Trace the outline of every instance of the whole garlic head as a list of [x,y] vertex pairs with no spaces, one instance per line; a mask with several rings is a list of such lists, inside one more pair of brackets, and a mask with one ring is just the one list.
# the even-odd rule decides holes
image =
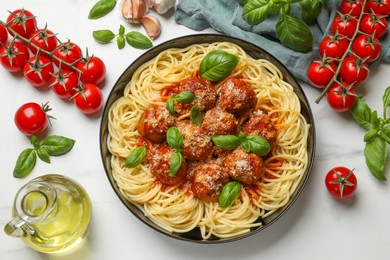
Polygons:
[[121,9],[122,15],[126,20],[129,23],[140,23],[141,20],[147,12],[148,10],[148,6],[145,1],[146,0],[124,0],[122,3]]
[[157,13],[161,14],[165,13],[170,9],[175,6],[176,0],[146,0],[149,7],[150,8],[152,8],[157,11]]

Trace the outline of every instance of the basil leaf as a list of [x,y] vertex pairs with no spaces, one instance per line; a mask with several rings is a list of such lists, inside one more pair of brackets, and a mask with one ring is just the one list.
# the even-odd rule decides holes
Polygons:
[[200,64],[199,73],[201,77],[211,81],[217,81],[224,78],[229,75],[230,75],[237,65],[239,61],[239,57],[236,56],[225,51],[219,50],[215,50],[208,53],[202,60]]
[[35,149],[31,148],[30,148],[23,150],[19,156],[18,156],[16,164],[13,172],[13,176],[17,178],[23,178],[27,176],[33,169],[35,167],[36,161],[36,153]]
[[289,9],[290,4],[289,2],[276,0],[270,0],[269,3],[269,9],[271,13],[276,13],[283,8],[285,11],[283,12],[289,11],[290,7]]
[[381,131],[380,135],[383,140],[385,140],[389,145],[390,143],[390,126],[386,125],[388,126],[384,126]]
[[101,30],[93,31],[93,38],[99,42],[102,43],[108,43],[112,41],[115,37],[115,35],[112,31],[105,29]]
[[139,146],[131,151],[125,161],[125,166],[129,168],[133,168],[137,166],[142,163],[147,154],[147,152],[145,146]]
[[370,142],[375,136],[377,136],[379,131],[377,130],[379,129],[373,128],[368,131],[366,133],[364,137],[364,141],[366,142]]
[[390,106],[390,86],[388,87],[387,87],[382,98],[383,102],[383,106],[385,110]]
[[241,146],[244,151],[248,153],[252,152],[251,151],[251,142],[249,140],[245,140],[241,142]]
[[182,165],[183,161],[183,157],[181,153],[179,152],[175,152],[172,158],[171,157],[170,168],[169,176],[174,176],[180,169]]
[[46,147],[38,147],[36,150],[38,157],[43,161],[47,163],[50,163],[50,156],[48,152],[45,148]]
[[234,201],[238,198],[241,192],[241,186],[239,182],[235,181],[234,181],[226,184],[223,188],[221,193],[219,197],[219,204],[221,208],[226,208],[232,205]]
[[258,24],[262,22],[268,17],[269,11],[269,4],[267,0],[249,0],[245,5],[243,9],[242,14],[243,19],[249,23],[249,24],[254,25]]
[[352,114],[353,119],[360,125],[365,128],[369,128],[373,126],[372,121],[373,114],[370,108],[364,100],[359,97],[357,97],[354,105],[350,110]]
[[73,139],[71,139],[61,136],[55,135],[51,135],[53,136],[48,136],[43,140],[42,141],[39,148],[43,149],[47,149],[46,150],[50,156],[57,156],[65,154],[71,150],[72,149],[75,142]]
[[139,32],[133,31],[134,32],[130,32],[125,35],[125,38],[128,44],[133,47],[139,49],[147,49],[153,47],[153,45],[149,38],[146,37],[146,36]]
[[269,153],[271,149],[270,145],[268,141],[262,137],[254,135],[251,135],[247,137],[247,139],[250,143],[251,145],[251,152],[252,152],[260,156],[264,156],[268,154]]
[[168,99],[166,103],[166,107],[169,112],[173,115],[175,114],[174,107],[174,98],[172,97]]
[[220,136],[216,136],[212,137],[214,144],[221,148],[225,150],[232,150],[234,149],[241,144],[241,141],[239,137],[232,135],[218,135]]
[[239,137],[241,141],[245,141],[247,137],[246,138],[246,134],[242,131],[241,130],[238,136]]
[[118,35],[117,40],[117,45],[119,49],[123,49],[125,46],[125,39],[123,35]]
[[308,26],[304,21],[300,19],[286,14],[287,15],[280,15],[278,21],[276,25],[276,34],[279,39],[282,43],[284,45],[296,51],[301,52],[305,52],[309,50],[312,46],[313,42],[313,37],[310,30]]
[[202,125],[202,118],[200,110],[197,103],[191,108],[190,113],[190,119],[193,124],[200,126]]
[[192,93],[190,92],[186,92],[184,91],[180,93],[179,94],[174,96],[174,99],[179,102],[182,103],[189,103],[193,101],[195,97],[196,96]]
[[88,18],[89,19],[96,19],[102,17],[110,12],[114,8],[116,4],[116,0],[100,0],[93,6],[89,13]]
[[371,172],[377,179],[382,180],[386,180],[386,177],[384,175],[384,168],[387,157],[387,145],[385,141],[383,140],[378,136],[371,141],[366,143],[365,149],[364,152],[366,160],[366,164],[370,170]]
[[170,127],[167,132],[167,141],[170,147],[171,146],[173,148],[180,149],[183,145],[183,139],[182,135],[178,129],[179,128],[174,127]]
[[321,11],[323,4],[322,0],[300,0],[299,3],[301,7],[302,11],[302,19],[307,23],[311,23],[314,19],[318,17],[318,16]]
[[38,147],[39,145],[39,138],[37,136],[33,135],[32,135],[30,140],[31,144],[35,147]]
[[118,31],[119,35],[125,36],[124,35],[125,31],[125,27],[122,25],[121,24]]

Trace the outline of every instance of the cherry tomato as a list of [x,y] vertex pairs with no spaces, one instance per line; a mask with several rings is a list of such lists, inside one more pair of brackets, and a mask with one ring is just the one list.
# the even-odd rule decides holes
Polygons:
[[366,5],[377,14],[390,15],[390,1],[388,0],[368,0],[367,4]]
[[378,14],[370,13],[369,13],[362,16],[361,21],[359,26],[359,30],[369,35],[373,35],[377,37],[378,38],[382,38],[380,37],[384,36],[387,31],[388,24],[387,21],[386,16]]
[[321,41],[319,46],[319,50],[321,57],[325,56],[329,58],[341,59],[344,54],[347,50],[348,49],[349,41],[343,36],[339,34],[335,34],[337,35],[328,35]]
[[358,22],[356,18],[347,14],[343,14],[336,16],[332,23],[331,27],[334,34],[338,33],[347,37],[350,39],[352,38],[355,32],[358,27]]
[[11,35],[14,36],[13,30],[20,35],[25,38],[28,39],[30,38],[36,29],[37,23],[35,16],[29,11],[24,9],[18,9],[12,12],[11,12],[7,19],[7,23],[8,25],[12,30],[8,30]]
[[77,64],[77,69],[78,69],[82,72],[80,76],[81,81],[85,83],[91,83],[97,85],[101,83],[105,78],[106,72],[106,68],[104,62],[99,58],[95,56],[91,56],[83,59]]
[[33,102],[29,102],[22,105],[16,112],[14,117],[14,121],[18,129],[24,134],[28,136],[32,135],[36,135],[42,132],[47,128],[48,124],[48,117],[46,113],[51,110],[47,103],[42,106],[38,104]]
[[[35,31],[32,36],[31,41],[31,43],[48,52],[53,52],[55,49],[58,43],[57,39],[54,33],[51,31],[45,28],[46,29],[40,29]],[[37,49],[31,44],[29,44],[29,49],[30,49],[32,53],[36,54],[37,53]],[[49,58],[50,56],[43,52],[41,52],[41,55],[43,55]]]
[[[359,17],[362,11],[363,4],[363,0],[344,0],[341,2],[340,9],[341,13],[344,14],[348,14],[355,17]],[[366,4],[365,11],[369,10]]]
[[87,83],[82,85],[82,93],[77,94],[73,99],[75,104],[80,110],[81,111],[86,114],[91,114],[95,113],[100,110],[103,104],[103,96],[101,90],[95,84]]
[[77,93],[76,90],[78,86],[78,78],[75,72],[67,70],[64,70],[60,69],[59,71],[55,73],[53,77],[51,79],[51,85],[50,83],[51,88],[55,94],[64,99],[69,99]]
[[359,58],[355,56],[350,56],[345,58],[341,66],[339,74],[342,80],[350,84],[355,83],[353,84],[358,84],[362,83],[366,81],[369,75],[368,63],[362,59]]
[[6,44],[5,47],[0,48],[0,62],[5,69],[11,72],[17,72],[22,71],[26,63],[29,58],[29,52],[26,46],[20,42],[11,41]]
[[374,36],[362,35],[358,35],[355,39],[352,45],[352,49],[354,53],[363,59],[368,57],[367,61],[370,62],[375,61],[379,56],[381,52],[382,47],[380,42],[378,38]]
[[344,199],[352,197],[355,193],[357,188],[357,179],[353,171],[347,168],[342,166],[338,166],[330,170],[327,174],[325,178],[325,183],[326,187],[332,196],[339,199]]
[[35,56],[31,57],[25,65],[24,70],[24,75],[28,82],[32,85],[38,88],[41,88],[48,85],[52,76],[54,69],[52,62],[47,58],[43,56],[37,55],[39,56]]
[[[54,55],[55,56],[64,62],[71,64],[75,63],[76,62],[82,58],[82,51],[78,45],[69,41],[68,42],[61,44],[62,45],[55,50]],[[73,69],[71,67],[67,65],[62,63],[61,66],[63,69],[67,69],[69,70]],[[59,67],[59,62],[57,59],[53,59],[53,60],[57,67]]]
[[0,24],[0,43],[1,43],[5,44],[7,41],[8,37],[8,33],[6,29],[3,25]]
[[331,85],[331,86],[327,92],[327,99],[328,103],[335,111],[339,112],[343,112],[347,111],[353,107],[355,103],[356,99],[356,93],[353,87],[353,85],[348,85],[350,84],[343,82],[341,86],[339,83],[335,82],[335,83]]
[[322,60],[317,60],[319,61],[314,61],[310,66],[308,70],[308,77],[312,85],[313,85],[318,88],[325,88],[329,83],[334,75],[337,68],[336,64],[332,61]]

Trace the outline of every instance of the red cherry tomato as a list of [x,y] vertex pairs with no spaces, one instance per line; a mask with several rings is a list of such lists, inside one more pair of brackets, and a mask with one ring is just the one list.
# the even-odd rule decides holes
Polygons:
[[105,78],[106,72],[106,68],[104,62],[99,58],[95,56],[91,56],[81,60],[77,65],[77,70],[78,68],[81,72],[80,78],[82,82],[87,83],[91,83],[97,85],[101,83]]
[[390,15],[390,1],[388,0],[368,0],[367,4],[366,5],[377,14]]
[[[62,44],[59,48],[57,46],[56,52],[55,50],[54,55],[62,61],[70,64],[74,64],[74,66],[76,66],[75,62],[76,62],[82,58],[82,51],[78,45],[69,41],[67,42]],[[71,67],[67,65],[62,63],[61,66],[63,69],[67,69],[69,70],[73,69]],[[58,68],[60,63],[57,59],[52,59]]]
[[352,49],[354,53],[363,59],[368,57],[367,61],[370,62],[375,61],[379,56],[381,52],[382,47],[380,42],[378,38],[374,36],[360,35],[355,38],[355,39],[352,45]]
[[[35,31],[32,36],[31,41],[32,44],[29,44],[29,49],[35,54],[37,53],[37,49],[33,46],[33,44],[44,50],[48,52],[53,52],[56,47],[58,43],[57,39],[54,33],[51,31],[45,28],[46,29],[40,29]],[[43,55],[49,58],[50,56],[43,52],[41,52],[41,55]]]
[[330,170],[327,174],[325,179],[325,183],[326,187],[332,196],[338,199],[344,199],[352,197],[355,193],[357,188],[357,179],[353,171],[345,167],[339,166]]
[[29,52],[26,46],[20,42],[11,41],[6,44],[5,47],[0,48],[0,62],[5,69],[11,72],[17,72],[22,71],[26,63],[29,58]]
[[29,39],[32,35],[36,29],[37,23],[35,16],[29,11],[24,9],[18,9],[10,13],[7,19],[7,23],[8,25],[12,30],[8,30],[11,35],[14,36],[13,30],[24,38]]
[[332,84],[328,91],[327,92],[327,99],[328,103],[335,111],[339,112],[343,112],[347,111],[353,107],[356,101],[356,93],[352,86],[344,82],[343,82],[341,86],[340,84],[336,82],[336,83]]
[[323,38],[323,39],[320,43],[319,47],[319,51],[322,58],[323,57],[325,56],[329,58],[341,59],[344,54],[347,50],[348,49],[349,41],[343,36],[339,34],[335,35],[329,35]]
[[308,70],[308,77],[312,85],[313,85],[318,88],[325,88],[329,83],[334,75],[337,68],[336,64],[332,61],[331,62],[322,60],[318,60],[320,61],[314,61],[310,66]]
[[34,102],[30,102],[23,105],[17,110],[15,114],[14,119],[15,124],[20,131],[24,134],[28,136],[32,135],[36,135],[42,132],[47,128],[48,122],[48,117],[46,113],[47,111],[51,111],[47,104],[42,106]]
[[377,37],[378,38],[382,38],[380,37],[384,36],[387,31],[388,24],[387,21],[386,16],[378,14],[370,13],[369,13],[362,16],[361,21],[359,25],[359,30],[369,35],[373,35]]
[[28,82],[32,85],[38,88],[41,88],[48,85],[52,76],[53,71],[54,73],[54,68],[52,62],[47,58],[43,56],[37,55],[39,56],[35,56],[31,57],[25,65],[24,70],[24,75]]
[[3,25],[0,24],[0,43],[1,43],[5,44],[7,41],[8,37],[8,33],[6,29]]
[[103,104],[103,95],[100,89],[95,84],[87,83],[82,85],[82,93],[77,94],[73,99],[75,104],[80,110],[81,111],[86,114],[92,114],[98,112],[101,108]]
[[336,16],[332,23],[331,27],[334,34],[338,33],[347,37],[350,39],[352,38],[355,32],[358,27],[358,22],[355,17],[351,16],[348,14],[342,14],[337,16]]
[[60,69],[59,71],[55,73],[51,80],[51,85],[50,83],[51,88],[55,94],[64,99],[69,99],[76,94],[76,90],[78,86],[78,78],[75,72],[67,70],[62,70]]
[[355,56],[350,56],[345,58],[341,66],[339,74],[342,80],[350,84],[355,83],[353,84],[358,84],[362,83],[366,81],[369,75],[368,63],[362,59],[358,58]]
[[[363,0],[344,0],[341,2],[340,9],[341,13],[344,14],[348,14],[355,17],[359,17],[362,11],[363,4]],[[366,4],[365,9],[366,12],[368,9]]]

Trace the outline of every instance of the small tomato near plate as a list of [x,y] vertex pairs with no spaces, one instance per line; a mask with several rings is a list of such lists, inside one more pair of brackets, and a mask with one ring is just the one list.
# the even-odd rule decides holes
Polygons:
[[54,118],[46,114],[51,110],[51,109],[47,103],[42,106],[36,103],[32,102],[28,102],[19,107],[15,114],[14,119],[15,124],[20,131],[24,134],[28,136],[40,134],[42,132],[47,128],[50,118]]
[[339,167],[332,168],[327,174],[325,179],[325,183],[326,187],[330,193],[334,198],[340,199],[344,199],[352,197],[355,193],[357,188],[357,179],[353,171],[355,171],[342,166],[337,166]]

